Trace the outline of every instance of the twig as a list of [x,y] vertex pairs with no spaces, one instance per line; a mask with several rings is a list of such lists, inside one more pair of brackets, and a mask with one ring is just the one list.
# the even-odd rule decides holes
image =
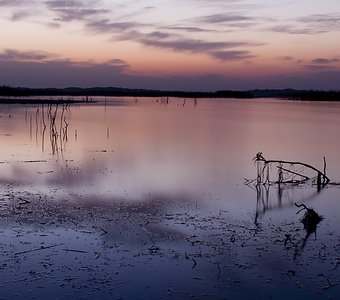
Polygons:
[[217,280],[220,278],[221,272],[220,266],[217,262],[216,264],[218,269],[218,273]]
[[338,265],[340,265],[340,259],[336,259],[335,266],[330,270],[333,270],[337,269]]
[[151,207],[155,210],[153,214],[154,215],[156,215],[158,213],[158,209],[154,206]]
[[32,203],[28,200],[24,199],[20,197],[18,199],[22,201],[23,202],[18,202],[19,205],[22,205],[28,204]]
[[104,231],[103,232],[100,236],[102,236],[108,233],[108,231],[107,231],[101,227],[100,226],[100,230]]
[[61,244],[56,244],[49,246],[42,246],[39,248],[34,249],[20,252],[15,253],[14,255],[18,255],[23,254],[34,252],[48,249],[56,247],[65,244],[63,243],[59,243]]
[[25,163],[45,163],[48,161],[44,160],[27,160],[25,161],[20,161],[18,162]]
[[196,267],[197,263],[195,259],[193,258],[192,258],[194,265],[193,263],[192,269],[194,269]]
[[334,284],[330,283],[329,279],[330,275],[329,277],[328,275],[327,280],[328,285],[324,286],[323,289],[325,290],[336,286],[338,284]]
[[87,253],[89,252],[81,250],[73,249],[64,248],[63,250],[67,252],[71,252],[82,253]]
[[308,210],[308,207],[304,204],[300,204],[300,205],[296,203],[295,204],[296,207],[301,207],[303,208],[299,210],[296,214],[298,214],[303,210]]
[[41,175],[45,174],[49,174],[55,172],[53,171],[48,171],[44,172],[36,171],[37,173]]

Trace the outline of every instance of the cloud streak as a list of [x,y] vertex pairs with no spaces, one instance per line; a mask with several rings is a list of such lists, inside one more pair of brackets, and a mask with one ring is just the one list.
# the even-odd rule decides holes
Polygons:
[[303,28],[298,26],[292,25],[278,25],[273,27],[272,27],[268,30],[278,33],[283,33],[295,35],[313,35],[323,33],[327,32],[326,31],[321,29],[309,28]]
[[308,15],[303,17],[299,17],[292,19],[282,20],[278,22],[281,24],[270,27],[269,30],[275,32],[280,33],[284,33],[296,35],[300,34],[305,35],[322,34],[324,33],[340,31],[340,14],[328,13],[330,14],[316,14]]
[[0,7],[14,7],[24,4],[28,2],[27,0],[0,0]]
[[340,28],[340,14],[337,14],[332,13],[328,14],[315,14],[304,17],[298,18],[297,21],[303,23],[304,23],[318,27],[323,28],[326,30],[339,30]]
[[78,1],[73,1],[57,0],[55,1],[46,1],[44,2],[47,8],[51,11],[56,15],[55,21],[66,22],[77,20],[86,20],[93,17],[100,16],[106,13],[108,13],[111,11],[104,9],[99,9],[93,8],[93,3],[90,1],[86,3]]
[[[262,45],[250,42],[238,41],[207,41],[202,39],[186,38],[181,34],[177,33],[174,33],[164,30],[164,27],[159,27],[156,25],[132,22],[111,22],[107,19],[87,23],[86,27],[93,32],[100,33],[111,34],[114,40],[124,41],[129,40],[136,42],[146,47],[152,47],[166,50],[168,51],[198,53],[210,55],[212,58],[222,60],[234,60],[248,58],[253,58],[249,51],[240,51],[228,52],[226,49],[242,47],[252,47]],[[154,29],[156,30],[148,33],[144,33],[139,30],[144,29]]]
[[175,51],[176,52],[187,52],[201,54],[205,54],[211,56],[212,58],[225,61],[226,60],[238,60],[249,59],[254,57],[250,51],[242,51],[240,50],[231,51],[227,50],[241,47],[252,47],[261,45],[249,42],[237,41],[220,41],[216,42],[212,41],[207,41],[196,39],[185,39],[180,37],[163,34],[161,39],[158,32],[158,36],[150,35],[136,37],[136,40],[147,47],[152,47]]
[[233,48],[241,46],[248,45],[248,43],[242,42],[207,42],[202,40],[190,39],[165,40],[152,39],[149,37],[145,38],[141,38],[139,41],[146,46],[150,46],[155,47],[169,49],[176,51],[184,51],[196,53],[210,53],[213,51],[220,49],[226,49]]
[[[265,44],[260,42],[256,43],[247,41],[240,41],[225,37],[225,26],[240,28],[248,27],[255,22],[255,18],[238,13],[223,13],[207,15],[191,19],[174,19],[169,25],[162,21],[138,21],[140,15],[159,12],[160,6],[141,7],[133,14],[126,14],[125,11],[131,9],[132,2],[117,2],[109,8],[102,2],[69,0],[47,0],[40,3],[52,14],[52,18],[46,23],[49,27],[59,29],[65,24],[76,21],[82,24],[85,32],[107,35],[111,37],[111,42],[129,41],[140,44],[144,47],[176,52],[200,54],[208,55],[213,59],[221,61],[251,59],[256,56],[251,54],[249,47]],[[208,5],[239,5],[245,1],[211,1]],[[0,5],[15,6],[20,5],[24,0],[11,1],[1,0]],[[19,21],[27,17],[26,13],[20,12],[15,12],[12,17],[12,21]],[[218,29],[210,29],[211,25],[222,27]],[[214,33],[214,38],[207,36],[206,33]]]
[[203,16],[193,20],[199,24],[201,24],[226,27],[235,28],[240,28],[240,29],[244,28],[253,27],[257,25],[258,23],[257,18],[244,15],[240,14],[212,14],[214,15]]
[[56,55],[54,54],[47,53],[40,51],[20,51],[12,49],[7,49],[0,53],[0,60],[13,61],[28,61],[32,62],[35,61],[40,62],[52,59],[56,57]]
[[122,33],[123,32],[137,28],[143,27],[144,25],[140,23],[132,22],[112,22],[108,19],[104,19],[100,20],[97,20],[91,21],[86,24],[86,28],[92,32],[98,33],[115,34],[121,35]]
[[256,57],[249,51],[214,51],[216,52],[211,52],[210,54],[220,60],[225,61],[243,60],[250,59]]
[[317,58],[313,60],[312,59],[312,63],[317,64],[328,64],[340,62],[340,59],[334,58],[329,59],[325,58]]

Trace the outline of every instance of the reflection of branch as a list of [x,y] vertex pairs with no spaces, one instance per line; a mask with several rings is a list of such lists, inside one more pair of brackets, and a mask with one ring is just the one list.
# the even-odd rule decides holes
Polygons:
[[69,125],[66,120],[66,117],[64,117],[65,128],[64,126],[63,131],[63,140],[67,141],[68,139],[68,125]]
[[297,244],[296,243],[295,248],[294,255],[293,256],[294,260],[300,255],[305,247],[310,235],[311,234],[307,232],[305,237],[302,240],[302,242],[300,246]]
[[45,148],[45,137],[46,125],[44,125],[42,133],[42,152],[44,152]]
[[193,258],[192,257],[193,263],[192,269],[194,269],[197,265],[197,261]]
[[323,219],[323,217],[318,214],[314,209],[309,208],[304,204],[300,204],[300,205],[295,203],[295,206],[299,208],[302,207],[297,213],[297,214],[304,210],[306,211],[301,221],[303,224],[306,231],[306,235],[302,241],[302,243],[300,247],[296,246],[294,255],[294,259],[301,253],[304,248],[310,235],[314,232],[316,237],[316,232],[317,226]]
[[[69,124],[66,117],[65,112],[69,109],[69,104],[63,104],[62,109],[59,109],[58,103],[49,103],[46,108],[43,104],[36,109],[34,113],[36,130],[35,129],[36,139],[38,143],[38,131],[41,135],[41,149],[43,153],[45,150],[45,135],[47,126],[48,126],[50,143],[53,155],[58,154],[59,149],[62,153],[64,149],[68,140],[68,128]],[[28,111],[26,108],[25,118],[25,122],[29,125],[29,129],[30,139],[32,139],[33,125],[33,120],[32,115],[28,115]]]
[[[256,190],[256,204],[255,223],[257,223],[258,219],[264,215],[269,211],[272,211],[276,209],[282,209],[286,207],[290,207],[294,205],[295,199],[294,201],[294,194],[291,200],[290,198],[288,202],[284,203],[285,198],[287,201],[287,190],[284,185],[277,185],[277,193],[270,192],[273,188],[275,192],[275,187],[268,185],[256,184],[254,186]],[[314,192],[310,194],[305,196],[301,199],[298,200],[298,203],[311,201],[313,199],[317,196],[319,196],[319,192],[317,190],[313,190]],[[288,190],[294,192],[294,186],[288,186],[293,188]]]

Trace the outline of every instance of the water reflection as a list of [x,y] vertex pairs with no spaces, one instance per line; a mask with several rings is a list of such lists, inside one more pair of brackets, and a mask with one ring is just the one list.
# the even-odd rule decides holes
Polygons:
[[[297,279],[312,291],[307,295],[315,295],[320,271],[309,260],[315,261],[315,254],[324,251],[320,243],[315,243],[315,252],[301,237],[305,233],[295,214],[294,203],[320,203],[311,199],[322,198],[327,222],[333,220],[328,216],[338,210],[337,193],[333,191],[332,202],[312,185],[253,186],[251,191],[242,184],[244,178],[254,177],[254,167],[250,160],[259,149],[264,149],[269,156],[295,158],[313,163],[321,156],[327,156],[328,166],[327,174],[335,181],[339,171],[335,166],[339,164],[339,142],[336,138],[340,128],[340,105],[319,108],[307,103],[283,103],[275,101],[226,101],[183,99],[133,99],[118,99],[113,106],[109,100],[67,107],[59,106],[0,106],[1,181],[0,220],[4,241],[0,245],[5,261],[0,262],[1,271],[8,280],[8,289],[4,294],[6,298],[13,298],[12,290],[17,290],[23,300],[28,286],[34,291],[33,296],[41,298],[41,286],[54,287],[57,296],[68,294],[77,299],[91,298],[95,286],[96,296],[102,299],[112,299],[112,290],[118,290],[121,298],[138,298],[159,299],[171,295],[185,300],[195,294],[198,299],[206,297],[220,299],[227,296],[237,299],[254,297],[254,291],[265,299],[269,290],[277,299],[299,294],[299,290],[286,274],[293,268]],[[338,235],[325,235],[325,226],[320,226],[323,233],[319,239],[329,246],[327,251],[337,252]],[[330,266],[332,254],[321,263]],[[293,253],[297,250],[296,260],[301,264],[292,264]],[[256,200],[256,223],[254,227],[253,211]],[[319,137],[327,148],[318,146]],[[265,285],[268,289],[257,288]],[[53,248],[47,247],[62,244]]]
[[[313,233],[316,237],[317,226],[323,219],[313,208],[309,208],[304,204],[319,196],[321,191],[330,183],[330,179],[326,176],[326,162],[325,157],[323,172],[312,166],[303,162],[276,160],[266,160],[263,156],[261,152],[258,152],[254,159],[257,171],[257,175],[255,179],[251,180],[246,180],[245,184],[256,191],[256,210],[254,222],[256,226],[260,226],[259,220],[267,213],[274,210],[284,210],[285,208],[294,206],[301,208],[297,213],[304,211],[304,215],[301,221],[306,232],[305,236],[301,238],[293,236],[293,232],[286,233],[283,242],[286,249],[294,249],[293,259],[296,260],[298,256],[302,255],[308,240]],[[273,179],[272,171],[276,166],[275,178]],[[311,170],[315,177],[311,178],[309,174]]]
[[297,207],[302,207],[297,213],[297,214],[301,212],[302,211],[304,211],[304,215],[302,219],[301,218],[301,222],[304,226],[306,233],[305,237],[300,241],[300,243],[295,246],[294,259],[295,259],[301,254],[304,249],[309,238],[312,234],[314,234],[316,240],[316,233],[318,224],[323,220],[323,217],[318,214],[314,209],[308,208],[305,204],[301,204],[301,205],[296,204]]
[[[269,156],[288,158],[292,157],[314,163],[323,155],[327,157],[329,169],[328,174],[330,178],[339,178],[338,169],[333,167],[338,163],[338,152],[339,146],[335,137],[340,129],[339,118],[334,117],[340,115],[340,106],[333,103],[321,108],[308,103],[297,103],[270,101],[226,101],[205,99],[195,100],[167,98],[151,99],[108,99],[104,98],[92,103],[84,103],[79,106],[0,106],[0,132],[2,165],[1,176],[5,181],[17,181],[20,169],[25,176],[20,177],[22,183],[26,182],[65,187],[69,181],[73,185],[72,192],[78,187],[79,191],[91,191],[99,194],[109,192],[111,195],[125,197],[128,192],[130,199],[142,198],[144,194],[153,193],[175,194],[186,193],[203,202],[225,199],[222,209],[237,203],[241,190],[233,187],[241,182],[243,178],[253,177],[253,168],[249,161],[259,149],[264,149]],[[289,188],[285,187],[274,192],[257,190],[260,210],[265,211],[272,205],[269,195],[276,192],[279,206],[292,196]],[[320,137],[327,148],[317,147]],[[289,137],[290,142],[287,148],[287,140],[283,137]],[[246,197],[246,201],[250,203],[252,197]],[[33,161],[46,161],[39,164]],[[283,108],[288,114],[282,114]],[[21,163],[29,160],[33,163]]]
[[318,197],[321,190],[319,190],[315,187],[311,186],[287,185],[278,185],[274,186],[270,185],[257,184],[253,187],[248,184],[249,187],[253,189],[256,194],[256,203],[255,224],[267,213],[271,211],[278,210],[282,209],[283,210],[290,207],[294,207],[295,204],[306,203],[310,202]]
[[326,174],[326,160],[324,156],[323,161],[323,172],[313,166],[304,162],[294,161],[265,159],[262,152],[258,152],[253,159],[257,171],[256,178],[252,180],[246,180],[245,184],[256,190],[256,206],[255,223],[269,210],[279,209],[307,202],[315,198],[330,183],[330,179]]
[[[67,120],[67,114],[70,109],[70,104],[57,105],[50,104],[46,105],[42,104],[36,108],[35,114],[32,110],[29,114],[27,107],[25,113],[25,121],[26,127],[29,122],[29,132],[30,140],[32,140],[33,134],[33,130],[35,133],[35,140],[37,144],[41,142],[41,150],[44,154],[45,150],[45,138],[46,130],[48,127],[49,139],[48,139],[51,149],[53,155],[59,154],[59,152],[63,152],[68,140],[68,128],[69,124]],[[32,120],[33,118],[34,113],[34,125]],[[35,131],[32,127],[35,126]]]

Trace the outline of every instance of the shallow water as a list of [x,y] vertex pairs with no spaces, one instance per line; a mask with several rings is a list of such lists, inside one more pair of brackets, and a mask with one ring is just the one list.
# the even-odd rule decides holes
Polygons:
[[[169,99],[143,98],[96,98],[97,102],[64,107],[0,105],[0,159],[1,198],[0,207],[3,259],[0,263],[1,274],[7,280],[1,287],[3,298],[24,298],[28,290],[32,298],[42,297],[53,291],[57,298],[90,298],[96,295],[101,298],[148,299],[168,298],[183,299],[190,297],[213,299],[257,296],[262,298],[335,297],[339,291],[337,253],[340,249],[339,186],[330,186],[319,192],[310,184],[284,188],[280,201],[277,187],[273,186],[259,196],[253,185],[245,185],[243,180],[256,178],[256,167],[251,160],[260,150],[266,158],[306,162],[322,170],[324,155],[327,160],[327,174],[333,182],[340,182],[339,153],[340,103],[293,102],[274,100]],[[316,238],[310,235],[307,239],[294,202],[303,203],[313,208],[325,218],[318,226]],[[286,233],[292,235],[292,243],[284,243]]]

